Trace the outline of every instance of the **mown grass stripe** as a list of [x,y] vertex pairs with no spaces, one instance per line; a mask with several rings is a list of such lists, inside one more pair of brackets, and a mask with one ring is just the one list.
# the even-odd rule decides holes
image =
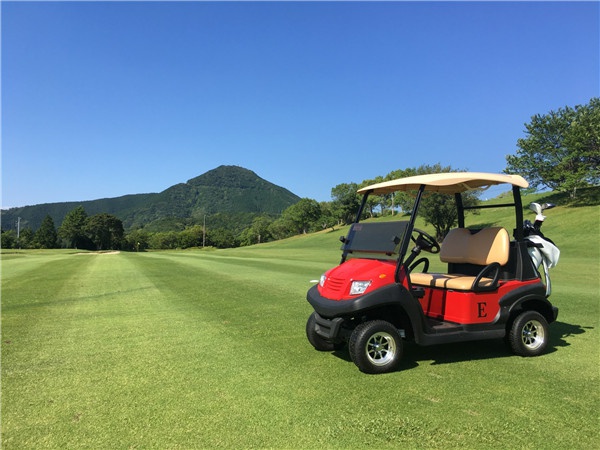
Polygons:
[[[597,307],[597,297],[589,290],[576,288],[570,279],[582,280],[569,269],[569,256],[555,289],[564,314],[554,326],[551,352],[537,359],[514,358],[500,340],[429,348],[407,345],[401,372],[375,377],[363,376],[349,360],[346,350],[335,354],[315,352],[304,337],[304,323],[311,309],[304,298],[311,278],[319,275],[330,258],[335,265],[340,254],[316,247],[304,252],[299,238],[282,251],[273,246],[210,252],[196,251],[84,256],[47,253],[18,260],[19,268],[6,267],[18,259],[2,260],[10,276],[2,281],[3,293],[10,297],[3,314],[2,371],[3,448],[360,448],[365,447],[388,448],[496,448],[546,446],[551,442],[554,448],[592,447],[597,439],[598,375],[597,370],[597,320],[585,314]],[[31,295],[21,296],[29,275],[39,282],[29,287]],[[333,249],[340,246],[329,235]],[[75,258],[95,258],[80,262]]]

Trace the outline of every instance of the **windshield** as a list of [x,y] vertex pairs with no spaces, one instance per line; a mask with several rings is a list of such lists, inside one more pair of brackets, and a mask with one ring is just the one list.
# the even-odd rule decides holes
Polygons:
[[345,255],[357,253],[367,253],[374,254],[378,257],[397,257],[401,241],[409,222],[407,221],[400,221],[398,222],[366,223],[365,222],[355,223],[351,226],[348,235],[343,242],[342,249]]

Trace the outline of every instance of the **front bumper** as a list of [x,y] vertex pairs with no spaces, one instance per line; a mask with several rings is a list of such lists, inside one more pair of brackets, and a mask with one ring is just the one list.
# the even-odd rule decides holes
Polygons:
[[327,318],[331,318],[350,315],[359,310],[356,305],[356,300],[332,300],[321,296],[318,290],[318,285],[311,287],[307,293],[307,299],[315,311],[321,316]]
[[556,321],[557,319],[559,310],[558,307],[554,306],[552,306],[552,312],[553,318],[552,322]]
[[383,287],[369,293],[347,300],[332,300],[321,296],[318,290],[318,285],[311,287],[307,293],[307,300],[319,315],[326,318],[343,317],[347,318],[355,316],[365,311],[384,306],[398,304],[400,302],[412,299],[411,295],[405,288],[398,284],[394,283]]
[[331,342],[335,342],[339,340],[340,332],[344,319],[340,317],[335,318],[331,319],[327,319],[322,317],[317,313],[315,317],[315,331],[318,335],[327,340]]

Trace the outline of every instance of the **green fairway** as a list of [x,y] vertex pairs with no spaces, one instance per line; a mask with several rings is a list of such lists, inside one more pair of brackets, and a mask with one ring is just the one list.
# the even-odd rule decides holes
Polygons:
[[339,261],[339,230],[246,248],[215,251],[177,251],[148,253],[78,254],[74,251],[32,251],[2,254],[2,449],[129,448],[183,449],[196,448],[550,448],[554,449],[597,448],[599,436],[599,288],[600,260],[598,207],[558,208],[551,211],[544,232],[561,247],[561,261],[553,271],[553,303],[560,308],[558,322],[551,325],[550,352],[536,359],[513,356],[501,340],[428,347],[407,344],[400,372],[370,377],[360,372],[350,360],[346,349],[335,354],[316,352],[305,338],[305,322],[312,310],[304,298],[311,282]]

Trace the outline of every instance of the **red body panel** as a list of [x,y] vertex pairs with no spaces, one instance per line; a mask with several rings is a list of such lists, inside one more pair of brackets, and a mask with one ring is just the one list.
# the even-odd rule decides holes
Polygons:
[[[499,300],[512,291],[521,286],[539,283],[538,279],[528,281],[507,281],[501,282],[497,291],[483,292],[462,291],[434,288],[424,288],[424,296],[419,299],[423,311],[426,316],[442,321],[464,324],[481,324],[494,322],[500,310]],[[349,259],[342,264],[326,272],[324,284],[318,287],[320,295],[330,300],[340,301],[351,300],[395,282],[396,261],[387,260],[364,259]],[[365,293],[358,295],[350,295],[350,288],[353,281],[370,281],[371,283]],[[405,275],[403,271],[399,272],[400,283],[408,288]]]
[[426,316],[440,320],[462,324],[477,324],[493,322],[498,314],[500,309],[499,300],[506,294],[521,286],[539,283],[538,279],[529,281],[512,281],[502,282],[497,291],[485,292],[471,292],[448,290],[436,288],[425,288],[425,295],[419,300]]
[[394,283],[394,275],[396,267],[396,261],[365,259],[349,259],[342,264],[329,270],[325,274],[326,279],[323,285],[318,288],[320,295],[331,300],[348,300],[356,298],[358,295],[350,295],[350,287],[353,281],[371,281],[370,285],[365,293],[371,292],[384,286],[389,284]]

